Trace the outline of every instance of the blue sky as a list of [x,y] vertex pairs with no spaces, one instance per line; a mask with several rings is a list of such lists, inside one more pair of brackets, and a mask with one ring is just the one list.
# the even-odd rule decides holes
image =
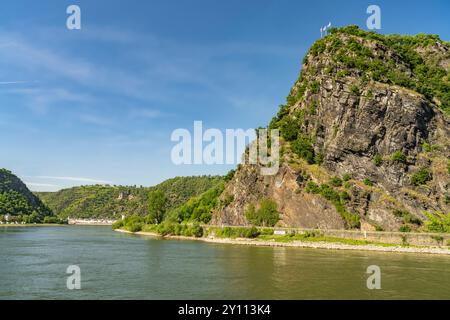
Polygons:
[[[32,190],[53,190],[76,185],[95,183],[108,183],[130,185],[152,185],[178,175],[224,174],[231,166],[174,166],[169,157],[174,143],[169,140],[173,130],[179,128],[192,129],[194,120],[201,120],[207,128],[254,128],[267,123],[284,101],[299,72],[301,60],[308,48],[320,35],[319,28],[331,21],[334,26],[357,24],[366,29],[366,8],[371,4],[380,5],[382,12],[382,33],[416,34],[420,32],[438,34],[445,40],[450,40],[449,15],[450,1],[297,1],[240,0],[214,1],[209,0],[179,1],[104,0],[86,1],[42,0],[38,1],[4,0],[0,6],[0,167],[8,168],[23,178]],[[82,30],[66,29],[66,7],[72,4],[80,5],[82,14]]]

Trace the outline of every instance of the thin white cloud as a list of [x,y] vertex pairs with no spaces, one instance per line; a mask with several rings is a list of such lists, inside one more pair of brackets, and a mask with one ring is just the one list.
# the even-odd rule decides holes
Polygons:
[[140,108],[133,108],[135,109],[131,109],[129,113],[130,118],[141,118],[154,119],[163,116],[163,113],[160,111],[156,109]]
[[0,81],[0,85],[6,85],[23,84],[36,83],[36,81]]
[[45,187],[56,188],[60,188],[60,186],[59,185],[49,184],[41,183],[27,182],[23,182],[29,187]]

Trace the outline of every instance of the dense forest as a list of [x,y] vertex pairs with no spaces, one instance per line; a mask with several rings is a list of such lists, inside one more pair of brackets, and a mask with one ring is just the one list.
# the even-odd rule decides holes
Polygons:
[[52,215],[51,210],[41,202],[41,200],[33,194],[19,178],[6,169],[0,169],[0,221],[5,221],[7,215],[10,222],[40,223],[45,221],[48,222]]
[[100,185],[76,187],[55,192],[44,192],[36,193],[51,210],[59,217],[65,219],[69,217],[74,218],[105,218],[120,219],[122,215],[132,215],[147,216],[149,212],[149,196],[152,192],[159,191],[163,192],[165,199],[165,210],[171,210],[181,205],[191,198],[201,194],[223,182],[223,178],[219,176],[199,176],[197,177],[178,177],[167,180],[153,187],[121,186],[106,186]]

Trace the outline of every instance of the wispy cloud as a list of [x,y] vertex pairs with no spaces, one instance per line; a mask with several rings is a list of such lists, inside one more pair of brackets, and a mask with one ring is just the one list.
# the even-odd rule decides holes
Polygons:
[[36,192],[54,192],[60,190],[62,187],[58,185],[45,183],[25,182],[24,182],[31,191]]
[[161,111],[155,109],[143,108],[132,108],[129,113],[129,117],[134,119],[135,118],[142,118],[153,119],[158,118],[164,115]]
[[29,182],[25,181],[24,183],[29,187],[45,187],[56,188],[60,188],[60,186],[59,185],[51,184],[39,183]]
[[36,83],[36,81],[0,81],[0,85],[10,85],[21,84],[25,84]]

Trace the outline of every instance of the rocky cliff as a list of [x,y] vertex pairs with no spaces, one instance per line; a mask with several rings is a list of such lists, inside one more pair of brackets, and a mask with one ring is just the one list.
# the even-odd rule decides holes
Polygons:
[[300,77],[291,90],[286,103],[267,127],[281,131],[281,168],[275,176],[261,176],[258,166],[245,164],[240,165],[233,178],[226,187],[221,199],[234,199],[213,214],[213,224],[247,225],[246,211],[250,205],[258,206],[262,199],[271,199],[277,204],[280,215],[279,226],[332,229],[357,228],[368,230],[421,230],[428,214],[449,213],[450,162],[450,122],[448,116],[450,109],[450,53],[449,44],[432,35],[404,36],[384,36],[351,27],[332,30],[331,34],[316,42],[305,57]]

